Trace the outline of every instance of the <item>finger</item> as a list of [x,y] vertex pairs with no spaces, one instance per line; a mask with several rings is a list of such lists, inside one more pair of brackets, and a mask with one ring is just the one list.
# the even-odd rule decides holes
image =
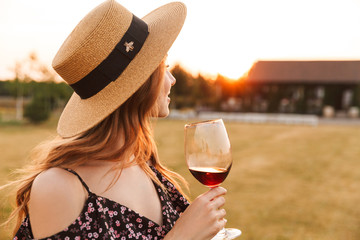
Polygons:
[[227,219],[223,218],[220,220],[222,226],[221,228],[222,230],[225,226],[227,222]]
[[217,223],[217,230],[219,231],[224,228],[227,222],[228,221],[224,218],[220,219]]
[[223,225],[224,228],[227,222],[227,219],[223,218],[219,221],[222,221]]
[[225,198],[221,196],[219,197],[218,197],[211,201],[211,203],[214,208],[214,209],[218,209],[222,207],[223,205],[224,207],[225,202]]
[[225,209],[221,209],[219,210],[217,216],[218,214],[218,219],[224,219],[225,215],[226,217],[226,213]]
[[210,201],[222,195],[225,195],[227,191],[225,188],[221,187],[217,187],[215,188],[214,188],[208,191],[208,192],[204,194],[209,201],[210,199]]

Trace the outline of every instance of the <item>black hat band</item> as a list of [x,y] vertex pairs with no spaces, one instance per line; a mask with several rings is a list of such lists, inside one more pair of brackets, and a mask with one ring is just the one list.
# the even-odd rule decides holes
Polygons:
[[108,85],[111,82],[117,79],[141,49],[149,33],[147,24],[144,21],[133,15],[132,21],[128,29],[120,41],[106,58],[94,69],[82,79],[75,83],[70,85],[79,96],[83,99],[89,98],[95,95]]

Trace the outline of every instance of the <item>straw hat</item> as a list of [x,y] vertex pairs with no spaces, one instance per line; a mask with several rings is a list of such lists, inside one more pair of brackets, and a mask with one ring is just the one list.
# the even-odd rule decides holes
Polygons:
[[113,112],[133,94],[146,81],[159,65],[178,35],[183,25],[186,15],[186,8],[184,4],[179,2],[170,3],[156,9],[140,19],[135,16],[121,5],[113,0],[108,0],[94,9],[84,17],[67,38],[55,56],[52,65],[55,70],[75,91],[63,111],[59,121],[57,130],[59,135],[63,137],[72,137],[91,128],[100,122]]

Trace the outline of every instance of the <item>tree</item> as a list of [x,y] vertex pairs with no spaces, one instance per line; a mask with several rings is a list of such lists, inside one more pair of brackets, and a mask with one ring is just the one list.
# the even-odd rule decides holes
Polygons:
[[172,75],[176,78],[176,83],[172,88],[170,97],[173,99],[172,104],[176,104],[175,108],[194,107],[195,104],[192,95],[193,79],[191,75],[187,72],[178,64],[174,66],[174,67],[171,71]]
[[25,106],[25,111],[24,116],[34,123],[40,123],[48,119],[50,115],[51,112],[47,102],[47,99],[43,97],[39,96],[38,97],[34,97],[30,103]]
[[177,95],[188,96],[190,96],[190,90],[193,84],[192,77],[189,73],[184,70],[179,64],[178,64],[174,66],[174,67],[171,71],[172,75],[175,77],[176,81],[176,83],[172,88],[173,93]]
[[[25,117],[29,118],[31,121],[36,122],[42,121],[45,117],[49,117],[50,111],[56,107],[58,96],[58,91],[54,91],[56,73],[46,65],[41,63],[36,53],[32,52],[25,60],[19,61],[15,64],[14,70],[15,74],[14,85],[10,85],[8,89],[16,99],[16,120],[22,121],[23,115],[24,95],[33,99],[29,104],[29,106],[25,106],[26,110]],[[69,94],[61,93],[62,97]],[[38,106],[38,110],[34,109]],[[39,113],[39,116],[34,116]]]

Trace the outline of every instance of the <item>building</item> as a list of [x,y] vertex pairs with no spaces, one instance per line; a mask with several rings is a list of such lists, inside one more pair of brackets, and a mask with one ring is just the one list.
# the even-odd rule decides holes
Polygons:
[[325,106],[331,106],[338,113],[345,113],[353,106],[359,107],[360,101],[360,61],[258,61],[253,65],[244,81],[244,86],[241,94],[243,109],[256,112],[276,112],[291,113],[314,114],[321,115]]

